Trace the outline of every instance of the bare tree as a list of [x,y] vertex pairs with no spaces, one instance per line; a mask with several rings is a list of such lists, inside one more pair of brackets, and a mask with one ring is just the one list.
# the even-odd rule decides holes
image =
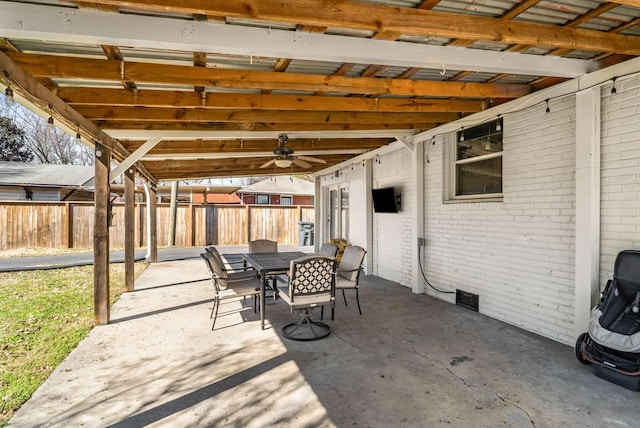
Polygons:
[[0,105],[0,115],[11,118],[25,133],[25,145],[33,154],[36,161],[42,163],[88,165],[93,165],[93,154],[91,148],[76,141],[74,137],[67,134],[55,127],[51,128],[46,121],[34,113],[16,103],[7,103],[2,94],[2,101]]

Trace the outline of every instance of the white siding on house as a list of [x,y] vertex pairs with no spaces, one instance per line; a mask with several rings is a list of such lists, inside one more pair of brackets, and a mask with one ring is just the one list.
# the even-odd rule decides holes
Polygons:
[[60,195],[58,190],[33,189],[32,200],[35,201],[49,201],[47,202],[56,201],[60,201]]
[[25,200],[25,192],[22,190],[17,190],[14,188],[4,188],[0,187],[0,200],[4,201],[8,201]]
[[602,86],[602,119],[601,126],[602,134],[601,157],[601,233],[600,280],[601,289],[612,276],[615,258],[619,251],[626,249],[640,249],[640,76],[629,79],[617,79],[616,84],[617,94],[611,97],[611,85]]
[[[5,188],[0,187],[0,200],[9,201],[26,201],[26,194],[23,189],[14,187],[13,188],[3,187]],[[32,189],[32,201],[59,201],[60,195],[59,191],[56,189]]]

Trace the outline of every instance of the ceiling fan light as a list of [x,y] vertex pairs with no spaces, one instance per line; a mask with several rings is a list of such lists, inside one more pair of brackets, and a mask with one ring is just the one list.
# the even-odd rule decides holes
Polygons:
[[280,168],[287,168],[291,166],[292,162],[292,160],[290,159],[276,159],[275,161],[275,165]]

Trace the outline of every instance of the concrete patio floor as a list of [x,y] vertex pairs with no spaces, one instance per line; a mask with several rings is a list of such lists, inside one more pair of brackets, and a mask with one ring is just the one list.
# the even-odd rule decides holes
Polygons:
[[13,427],[196,427],[348,427],[636,427],[640,418],[639,395],[594,377],[590,367],[577,363],[572,348],[425,295],[413,295],[409,289],[375,277],[365,277],[361,282],[362,317],[358,313],[353,294],[347,308],[339,295],[332,335],[323,340],[309,343],[288,341],[281,336],[281,327],[295,318],[283,302],[271,302],[266,306],[267,327],[263,332],[250,301],[223,301],[215,331],[211,331],[212,288],[203,260],[192,259],[151,264],[136,282],[136,291],[124,295],[112,308],[112,324],[95,327],[8,424]]

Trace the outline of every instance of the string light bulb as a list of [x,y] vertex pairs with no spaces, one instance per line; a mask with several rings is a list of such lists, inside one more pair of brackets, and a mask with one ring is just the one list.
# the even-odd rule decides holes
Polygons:
[[52,107],[49,103],[48,108],[48,110],[50,115],[47,121],[47,125],[48,129],[52,130],[54,126],[54,120],[52,115],[51,113]]
[[459,141],[462,142],[465,140],[464,133],[464,127],[462,127],[460,132]]
[[502,115],[499,115],[497,116],[498,120],[496,126],[496,131],[499,132],[502,130],[501,122],[500,121],[500,116]]
[[545,115],[546,114],[550,114],[550,112],[549,99],[547,99],[546,101],[545,99],[546,105]]
[[14,93],[10,86],[6,87],[5,92],[6,102],[10,104],[12,104],[14,101]]
[[615,97],[617,93],[617,90],[615,85],[616,83],[616,77],[615,77],[611,80],[613,80],[613,84],[611,90],[611,95]]
[[81,137],[80,130],[79,127],[75,136],[76,143],[81,143]]

